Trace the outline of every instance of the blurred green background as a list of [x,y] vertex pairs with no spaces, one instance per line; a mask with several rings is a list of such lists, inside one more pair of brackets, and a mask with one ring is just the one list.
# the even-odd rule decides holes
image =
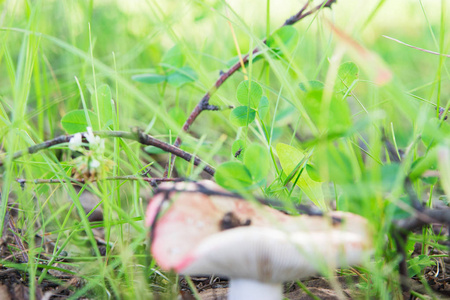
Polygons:
[[[378,233],[374,263],[361,273],[372,274],[373,286],[361,286],[372,292],[367,295],[388,299],[399,290],[395,269],[398,259],[390,244],[385,248],[386,236],[395,211],[391,206],[403,196],[402,180],[416,158],[426,154],[429,146],[418,141],[429,119],[436,116],[436,105],[447,107],[450,94],[448,62],[444,57],[416,50],[382,36],[388,36],[418,47],[441,53],[450,53],[448,22],[450,7],[447,1],[417,0],[376,1],[338,0],[331,8],[310,16],[294,25],[298,33],[296,48],[279,61],[268,56],[247,66],[245,75],[240,69],[215,93],[210,102],[224,109],[216,112],[204,111],[183,138],[182,148],[196,154],[214,167],[233,159],[232,143],[240,137],[272,148],[280,142],[303,148],[303,140],[317,137],[301,110],[303,95],[298,86],[300,82],[318,80],[326,83],[332,92],[339,64],[353,60],[360,69],[358,82],[348,100],[356,133],[336,143],[351,160],[346,169],[330,163],[331,180],[344,176],[339,189],[330,180],[326,197],[330,201],[342,199],[342,208],[358,212],[371,220]],[[70,111],[83,108],[82,99],[89,110],[95,110],[96,89],[105,84],[109,85],[119,118],[113,128],[127,131],[136,126],[164,141],[173,143],[185,119],[216,80],[235,61],[239,53],[246,54],[279,27],[305,4],[303,0],[252,1],[130,0],[69,0],[65,1],[37,0],[2,0],[0,7],[0,157],[65,133],[60,120]],[[103,182],[98,185],[88,185],[87,189],[103,200],[107,241],[117,242],[111,259],[94,271],[88,263],[81,274],[89,283],[78,295],[96,287],[104,297],[110,291],[125,298],[146,298],[143,291],[167,289],[177,281],[164,276],[153,263],[147,269],[147,230],[141,222],[150,193],[150,187],[144,182]],[[70,204],[61,205],[60,199],[71,199],[76,203],[79,196],[70,184],[54,185],[26,185],[23,191],[15,179],[69,178],[72,174],[71,154],[65,145],[56,149],[22,157],[15,162],[8,161],[3,168],[1,216],[5,213],[10,192],[24,209],[18,225],[29,229],[25,237],[30,245],[30,258],[41,250],[32,247],[34,234],[49,231],[70,246],[72,236],[66,230],[78,230],[89,237],[90,226],[79,205],[80,222],[72,224]],[[264,120],[272,138],[269,146],[261,129],[262,121],[246,127],[233,126],[229,120],[229,105],[237,106],[236,87],[248,75],[262,85],[270,104],[269,114]],[[106,158],[114,161],[113,175],[137,175],[151,164],[152,176],[162,176],[168,156],[160,153],[150,156],[142,151],[137,143],[119,142],[107,141]],[[181,66],[188,66],[195,72],[197,80],[180,85],[163,83],[147,84],[132,79],[135,75],[165,73],[164,58],[176,45],[184,58]],[[402,168],[381,166],[386,159],[380,132],[386,132],[401,150],[409,146],[412,154]],[[416,180],[415,185],[420,197],[431,200],[435,184],[438,195],[443,193],[439,184]],[[179,176],[192,178],[209,177],[177,158],[176,169]],[[275,158],[267,184],[280,177]],[[259,191],[266,196],[276,195],[276,187]],[[31,264],[27,267],[32,279],[37,271],[36,265]],[[325,117],[322,129],[333,129]],[[372,158],[364,161],[358,147]],[[297,189],[291,196],[297,201],[301,192]]]
[[[112,87],[120,104],[121,127],[125,129],[134,125],[146,128],[152,119],[156,118],[152,134],[167,134],[159,124],[167,122],[169,109],[179,105],[184,114],[188,114],[204,92],[210,87],[218,76],[218,72],[227,68],[227,62],[237,55],[227,17],[232,20],[241,53],[245,53],[269,32],[273,32],[303,4],[299,1],[271,1],[269,23],[266,18],[266,3],[259,1],[228,1],[229,8],[221,1],[2,1],[0,69],[1,78],[0,87],[3,112],[10,116],[18,102],[17,97],[26,97],[18,92],[22,80],[30,87],[23,92],[27,97],[24,118],[32,124],[42,138],[61,134],[60,119],[65,113],[80,106],[80,95],[74,77],[78,78],[86,98],[92,94],[94,83],[90,53],[92,49],[97,84],[106,83]],[[441,4],[437,1],[338,1],[331,11],[325,9],[315,21],[309,18],[295,25],[300,35],[299,49],[295,60],[304,78],[324,80],[328,68],[326,61],[332,57],[336,38],[331,37],[328,22],[333,22],[362,45],[376,52],[387,64],[404,89],[436,103],[436,70],[440,62],[440,57],[409,48],[382,37],[386,35],[416,46],[439,52]],[[155,71],[164,54],[174,45],[180,45],[187,58],[187,64],[194,68],[199,76],[197,83],[177,89],[169,87],[163,93],[161,86],[150,86],[131,81],[132,75]],[[220,105],[236,103],[234,89],[244,76],[237,74],[222,87],[212,101]],[[223,118],[212,113],[202,119],[202,126],[194,126],[193,130],[213,136],[227,129],[220,128]],[[440,93],[444,105],[449,92],[448,85],[442,84]],[[365,90],[370,83],[362,83],[358,88]],[[263,64],[255,63],[255,75]],[[448,72],[443,72],[442,80],[448,80]],[[279,84],[274,78],[271,83],[274,88]],[[418,101],[411,98],[411,105],[416,106]],[[443,50],[449,49],[446,41]]]

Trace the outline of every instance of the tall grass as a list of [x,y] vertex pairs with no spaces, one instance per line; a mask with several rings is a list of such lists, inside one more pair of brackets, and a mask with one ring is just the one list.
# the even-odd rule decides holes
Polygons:
[[[359,81],[349,99],[353,122],[354,133],[336,141],[334,145],[348,155],[348,169],[342,171],[354,175],[351,183],[325,185],[326,199],[335,200],[339,209],[353,211],[368,218],[376,231],[374,259],[367,265],[349,273],[361,276],[360,290],[367,297],[390,299],[401,294],[397,266],[399,260],[389,230],[404,192],[403,182],[414,161],[428,151],[419,139],[429,118],[436,115],[435,105],[449,108],[448,70],[446,58],[414,50],[380,37],[384,34],[423,48],[448,53],[449,48],[446,18],[449,9],[444,0],[439,4],[415,1],[339,1],[329,10],[314,14],[296,25],[299,37],[295,50],[281,59],[276,59],[266,51],[263,60],[251,62],[246,68],[247,74],[237,73],[224,84],[211,99],[211,103],[224,107],[237,104],[235,93],[238,84],[246,76],[262,84],[270,103],[270,115],[246,127],[238,128],[230,123],[228,109],[215,112],[203,112],[187,135],[180,132],[183,121],[219,75],[219,70],[227,69],[229,60],[238,54],[228,22],[233,28],[241,52],[245,53],[254,47],[265,49],[262,40],[299,9],[299,1],[285,1],[282,6],[276,1],[268,1],[264,4],[238,1],[112,1],[3,1],[0,5],[0,130],[2,168],[0,217],[4,220],[9,202],[17,202],[17,226],[26,245],[28,260],[25,269],[32,299],[36,288],[43,280],[59,281],[53,271],[74,272],[84,280],[82,288],[75,291],[71,298],[87,295],[103,298],[146,299],[154,291],[172,295],[177,281],[173,275],[162,272],[148,254],[147,230],[142,220],[151,189],[148,183],[141,181],[101,181],[85,185],[78,191],[70,183],[18,185],[16,178],[68,180],[72,176],[73,158],[66,144],[12,161],[11,154],[24,148],[65,133],[59,121],[67,112],[83,108],[82,99],[86,99],[86,110],[98,110],[98,87],[105,83],[112,89],[114,119],[111,128],[115,130],[128,130],[135,125],[159,139],[172,143],[177,135],[182,134],[184,148],[214,166],[232,159],[231,146],[238,139],[264,144],[272,153],[272,164],[267,186],[258,192],[267,196],[288,195],[295,201],[305,197],[296,186],[281,187],[278,182],[284,179],[274,148],[279,141],[303,149],[326,150],[326,144],[319,139],[305,144],[295,138],[295,132],[304,138],[312,138],[334,126],[326,116],[329,111],[332,88],[341,62],[356,61],[361,71]],[[106,141],[106,158],[113,162],[111,170],[103,169],[99,177],[137,175],[150,166],[154,176],[163,176],[167,155],[147,155],[137,143],[116,139]],[[181,48],[187,64],[198,73],[198,81],[178,88],[167,84],[147,85],[131,81],[134,74],[161,72],[160,59],[175,44]],[[394,79],[383,85],[377,84],[371,72],[377,67],[371,61],[362,59],[330,28],[330,22],[384,61]],[[327,87],[322,105],[324,116],[319,124],[314,123],[304,106],[298,84],[310,80],[324,81]],[[82,194],[96,195],[103,210],[103,223],[88,222],[89,214],[84,211]],[[408,149],[402,166],[392,168],[382,140],[384,134],[399,149]],[[444,194],[439,184],[417,180],[414,185],[419,196],[432,204],[433,194]],[[177,159],[176,169],[180,177],[202,179],[201,169]],[[420,235],[413,235],[409,241],[424,239],[424,246],[437,247],[435,235],[427,229]],[[104,240],[106,255],[102,257],[98,245],[97,227],[102,227],[100,234]],[[24,269],[23,265],[3,261],[4,265]],[[337,171],[324,165],[322,174]],[[50,241],[56,246],[49,252],[45,244]],[[59,262],[66,254],[71,257],[71,262]],[[98,113],[98,124],[106,123]],[[392,10],[398,18],[392,20]],[[0,222],[1,233],[5,223]]]

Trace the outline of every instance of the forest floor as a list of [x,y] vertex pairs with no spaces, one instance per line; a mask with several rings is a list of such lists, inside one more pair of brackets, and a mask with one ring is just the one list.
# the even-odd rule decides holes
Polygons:
[[[0,245],[0,253],[2,261],[8,261],[17,266],[12,267],[5,264],[0,266],[0,300],[22,300],[29,299],[29,274],[18,269],[17,264],[25,264],[27,260],[26,247],[19,236],[21,230],[15,227],[13,218],[9,217]],[[337,290],[331,287],[329,281],[321,277],[316,277],[303,281],[301,287],[297,282],[286,283],[284,287],[284,297],[294,300],[319,299],[324,299],[328,300],[345,298],[350,299],[364,298],[363,292],[357,286],[365,280],[357,275],[351,276],[343,275],[335,277],[341,289]],[[421,294],[430,295],[430,299],[450,299],[450,258],[444,253],[433,249],[431,254],[435,259],[435,265],[424,269],[422,281],[416,276],[409,280],[409,284],[412,290]],[[36,282],[36,299],[64,299],[70,297],[85,284],[84,280],[76,275],[77,271],[73,266],[72,274],[58,270],[49,270],[47,278],[40,283]],[[226,299],[228,288],[228,280],[216,276],[211,277],[192,277],[192,281],[202,299],[207,300],[217,300]],[[178,299],[191,300],[195,298],[186,280],[180,276],[179,286],[180,290]],[[105,251],[101,235],[103,231],[99,230],[96,232],[100,254]],[[413,256],[419,256],[421,252],[421,244],[417,242]],[[77,299],[96,299],[96,297],[88,292],[87,296]],[[167,299],[166,296],[154,293],[154,299]],[[49,259],[45,254],[52,250],[48,248],[41,256],[42,260]],[[405,299],[417,299],[409,293],[404,293]],[[67,268],[67,265],[55,263],[54,267]],[[51,241],[47,240],[45,244],[52,245]],[[423,284],[423,279],[428,284]],[[66,262],[70,260],[69,256]]]

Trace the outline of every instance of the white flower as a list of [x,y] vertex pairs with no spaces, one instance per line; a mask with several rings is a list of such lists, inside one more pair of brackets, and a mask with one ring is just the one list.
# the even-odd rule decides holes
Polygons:
[[100,162],[97,160],[93,158],[91,159],[89,164],[90,168],[95,169],[99,167],[100,166]]
[[81,146],[82,142],[82,135],[79,133],[77,133],[70,139],[69,144],[69,149],[73,151],[77,151],[80,146]]
[[84,134],[84,135],[87,140],[89,144],[91,144],[95,142],[95,137],[94,135],[91,127],[86,127],[87,131],[88,132]]
[[[105,140],[103,139],[99,139],[99,143],[98,152],[103,153],[105,149]],[[98,135],[97,137],[99,138]]]
[[101,139],[99,136],[95,136],[91,127],[87,127],[87,133],[84,135],[89,144],[89,147],[94,149],[100,146],[101,148]]

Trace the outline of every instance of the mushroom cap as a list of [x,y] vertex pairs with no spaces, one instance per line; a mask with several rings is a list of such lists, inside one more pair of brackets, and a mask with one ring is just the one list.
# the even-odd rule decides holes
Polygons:
[[[152,254],[161,268],[186,275],[215,274],[235,278],[244,278],[276,283],[310,276],[326,269],[356,264],[361,262],[372,245],[367,222],[364,218],[350,213],[340,212],[333,212],[326,216],[290,216],[264,205],[254,202],[247,201],[227,192],[210,181],[203,181],[198,184],[192,183],[166,183],[160,185],[160,190],[150,202],[146,216],[146,224],[152,227]],[[230,227],[223,226],[228,222]]]
[[193,182],[165,183],[159,186],[160,191],[171,191],[157,193],[151,200],[146,212],[146,226],[152,226],[152,243],[151,250],[160,267],[167,270],[172,269],[197,245],[207,237],[222,231],[222,221],[227,213],[232,212],[235,219],[243,221],[251,220],[251,224],[255,226],[271,225],[265,216],[270,216],[279,222],[286,221],[290,218],[283,213],[262,205],[255,205],[234,196],[211,181],[201,181],[200,184],[204,191],[212,191],[222,193],[224,195],[209,195],[204,192],[196,192],[200,187]]

